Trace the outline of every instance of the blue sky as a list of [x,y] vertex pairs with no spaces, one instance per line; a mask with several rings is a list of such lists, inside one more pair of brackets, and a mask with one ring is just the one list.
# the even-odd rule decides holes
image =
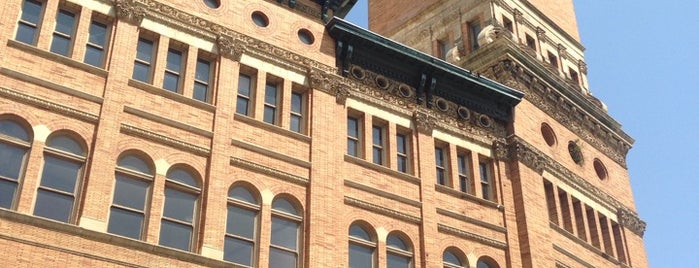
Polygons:
[[[649,224],[644,237],[650,267],[699,267],[699,178],[695,174],[699,172],[699,132],[699,111],[699,50],[699,1],[683,0],[656,1],[642,0],[615,0],[611,1],[589,0],[575,0],[578,24],[588,66],[588,76],[591,92],[609,106],[609,112],[636,141],[627,158],[631,181],[639,214]],[[346,19],[367,28],[367,0],[360,0]]]

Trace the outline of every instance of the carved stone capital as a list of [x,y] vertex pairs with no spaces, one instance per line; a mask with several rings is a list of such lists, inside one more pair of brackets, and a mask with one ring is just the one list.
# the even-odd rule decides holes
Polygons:
[[544,39],[545,41],[545,33],[547,32],[540,27],[536,27],[536,34],[539,39],[543,41]]
[[523,18],[523,13],[518,9],[514,9],[513,13],[515,21],[521,21]]
[[229,58],[235,61],[240,61],[240,59],[245,50],[245,47],[240,41],[236,40],[232,37],[223,35],[219,35],[216,40],[216,43],[220,54],[225,57]]
[[146,7],[141,5],[134,0],[115,0],[114,5],[116,12],[116,16],[120,19],[133,24],[139,25],[145,16],[146,14]]
[[336,97],[336,102],[343,105],[345,104],[347,99],[351,96],[351,92],[349,86],[342,84],[338,84],[340,85],[335,86],[333,91]]
[[418,130],[426,134],[431,135],[436,125],[436,118],[432,115],[431,115],[429,111],[423,110],[422,109],[414,112],[413,118],[416,126]]
[[496,160],[502,160],[506,161],[510,160],[509,153],[509,149],[506,143],[498,141],[497,141],[493,143],[493,146],[494,156]]
[[646,227],[646,223],[639,218],[637,214],[631,211],[624,209],[619,209],[618,214],[619,223],[625,228],[642,237],[643,237]]
[[579,71],[583,74],[587,74],[588,70],[587,64],[582,60],[580,60],[578,61],[578,65]]

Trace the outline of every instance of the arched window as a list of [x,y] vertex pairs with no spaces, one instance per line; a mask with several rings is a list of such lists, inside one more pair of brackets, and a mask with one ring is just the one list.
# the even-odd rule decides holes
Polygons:
[[196,226],[196,221],[198,201],[201,190],[197,179],[189,172],[179,168],[175,168],[168,172],[166,181],[164,209],[162,219],[159,240],[159,244],[165,246],[187,251],[191,251],[195,240],[194,237]]
[[409,268],[413,266],[412,263],[413,253],[411,248],[402,237],[397,234],[390,234],[387,238],[386,242],[387,252],[387,268]]
[[499,265],[491,258],[487,256],[483,256],[479,258],[477,262],[477,268],[499,268]]
[[229,191],[228,198],[227,219],[226,232],[224,244],[224,260],[249,267],[254,267],[256,262],[255,253],[257,252],[260,208],[260,202],[257,197],[244,187],[240,186],[236,186]]
[[14,121],[6,120],[0,120],[0,207],[10,209],[14,208],[17,190],[22,176],[27,157],[27,153],[31,145],[31,136],[24,128]]
[[154,174],[153,170],[147,162],[138,156],[132,155],[127,155],[122,157],[117,161],[117,165],[115,173],[115,185],[108,226],[108,232],[119,235],[135,239],[143,240],[144,232],[146,224],[146,216]]
[[375,236],[370,234],[363,226],[355,223],[349,228],[349,268],[371,268],[376,266],[376,249],[377,245]]
[[468,267],[467,262],[463,260],[465,259],[462,253],[453,248],[452,248],[445,250],[443,254],[443,264],[445,268],[461,268]]
[[272,204],[272,214],[271,241],[269,257],[269,267],[278,268],[290,268],[301,267],[299,259],[300,245],[300,230],[302,222],[302,213],[290,202],[284,198],[277,198]]
[[70,137],[62,135],[48,138],[44,155],[44,166],[41,176],[41,180],[36,199],[34,210],[34,215],[68,223],[74,222],[76,208],[83,170],[83,167],[86,160],[86,154],[83,148],[77,141]]

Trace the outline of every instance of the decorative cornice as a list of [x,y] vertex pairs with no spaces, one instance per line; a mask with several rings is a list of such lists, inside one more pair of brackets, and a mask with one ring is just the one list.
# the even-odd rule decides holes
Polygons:
[[417,130],[424,133],[424,134],[431,135],[436,125],[436,120],[429,112],[419,109],[414,112],[413,119],[415,123]]
[[[505,59],[492,66],[488,70],[496,80],[509,86],[522,90],[525,94],[525,98],[575,133],[584,140],[622,166],[626,167],[626,155],[631,146],[625,133],[620,130],[611,130],[596,118],[590,115],[560,93],[553,89],[528,70],[509,59]],[[597,106],[600,113],[604,113],[601,102],[590,95],[586,95],[587,101]]]
[[438,231],[444,233],[460,237],[481,243],[490,246],[501,249],[507,249],[508,247],[507,243],[476,234],[445,225],[440,223],[438,226]]
[[240,41],[233,38],[229,36],[219,35],[216,40],[216,44],[218,48],[219,53],[223,56],[235,61],[240,61],[243,53],[245,53],[245,47]]
[[344,203],[355,207],[373,212],[379,214],[408,222],[416,224],[419,224],[423,221],[418,217],[417,217],[398,211],[391,209],[372,203],[364,201],[347,196],[344,196]]
[[270,176],[271,177],[279,179],[302,186],[307,186],[309,182],[309,179],[291,174],[274,168],[263,165],[250,161],[240,158],[234,157],[230,157],[230,165],[238,166],[241,167]]
[[16,101],[33,106],[39,108],[44,109],[90,123],[96,123],[98,120],[98,116],[96,115],[85,112],[56,103],[45,100],[45,99],[36,97],[22,93],[9,89],[0,87],[0,96]]
[[132,24],[139,25],[143,19],[146,15],[146,10],[145,6],[141,5],[137,0],[115,0],[114,4],[116,11],[116,16],[120,19]]
[[640,219],[638,215],[630,210],[624,209],[619,209],[617,216],[620,224],[627,229],[631,231],[638,236],[643,237],[646,229],[646,222]]
[[446,216],[462,221],[466,222],[486,228],[495,231],[502,233],[507,233],[507,229],[505,227],[490,223],[477,219],[458,213],[450,211],[445,209],[437,208],[437,213]]
[[193,153],[202,156],[209,156],[211,151],[207,148],[202,147],[166,136],[147,130],[126,124],[122,123],[121,126],[121,132],[133,136],[142,138],[156,142],[168,145],[174,148]]
[[501,144],[497,142],[493,145],[496,159],[510,161],[518,161],[542,175],[545,170],[556,176],[569,186],[610,210],[614,212],[618,213],[620,224],[638,235],[642,237],[646,225],[633,210],[629,208],[583,178],[571,171],[561,164],[518,137],[513,136],[508,139],[508,144]]
[[307,161],[293,157],[289,155],[265,148],[255,144],[250,143],[240,140],[232,139],[231,144],[237,147],[274,159],[278,160],[283,161],[290,164],[305,168],[311,168],[311,163]]
[[384,191],[380,189],[349,180],[344,180],[344,185],[346,186],[382,197],[405,204],[418,208],[422,208],[422,203],[418,201],[399,195]]

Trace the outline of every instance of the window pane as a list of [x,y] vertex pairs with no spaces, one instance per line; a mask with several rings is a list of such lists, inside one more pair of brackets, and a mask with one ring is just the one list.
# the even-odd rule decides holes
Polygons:
[[179,88],[179,76],[175,74],[169,72],[165,72],[164,75],[163,88],[170,91],[177,93]]
[[271,124],[274,124],[275,122],[275,114],[276,110],[274,107],[266,106],[264,108],[264,119],[263,117],[264,122]]
[[276,105],[277,101],[277,89],[276,85],[271,84],[267,84],[265,90],[265,103],[273,105]]
[[74,193],[79,172],[82,164],[75,163],[53,157],[46,155],[45,158],[44,168],[42,173],[41,182],[42,186],[70,193]]
[[367,241],[373,241],[373,240],[370,235],[365,229],[358,225],[352,225],[348,234],[352,237],[361,239]]
[[132,78],[139,81],[146,83],[150,83],[150,66],[139,62],[135,62],[134,67],[133,74]]
[[151,175],[153,174],[150,167],[149,166],[146,162],[138,157],[132,155],[128,155],[123,157],[117,162],[119,167],[135,171],[146,174],[150,174]]
[[238,93],[239,95],[243,95],[248,97],[250,96],[251,82],[251,77],[241,74],[240,76],[239,74],[238,87]]
[[358,137],[359,123],[357,119],[353,118],[348,118],[347,125],[348,136],[356,138]]
[[84,155],[82,146],[79,145],[74,139],[64,136],[57,136],[52,138],[51,138],[47,144],[49,147],[63,151],[78,155]]
[[397,152],[402,154],[406,154],[406,139],[404,135],[398,134],[397,136],[396,134],[397,142]]
[[477,263],[477,268],[490,268],[490,265],[489,265],[485,262],[481,260],[480,259]]
[[50,51],[54,53],[66,56],[68,55],[68,53],[70,45],[70,39],[63,36],[58,35],[54,34],[53,37],[53,41],[51,45]]
[[75,20],[75,16],[73,13],[63,10],[59,10],[59,11],[56,18],[56,26],[55,31],[58,32],[71,36],[73,35],[73,29]]
[[0,142],[0,176],[3,177],[12,179],[17,180],[19,179],[20,172],[26,149],[21,148],[11,145]]
[[35,24],[38,24],[41,15],[42,9],[42,3],[37,1],[31,0],[25,0],[23,4],[22,11],[21,19],[25,21],[31,22]]
[[299,115],[302,111],[302,102],[303,98],[302,94],[296,93],[292,93],[291,111],[295,113],[299,113]]
[[17,183],[0,179],[0,207],[4,208],[9,209],[12,207],[15,191],[17,187]]
[[97,67],[102,67],[103,65],[103,51],[102,49],[87,45],[86,48],[84,63]]
[[116,180],[113,202],[115,204],[135,209],[140,211],[144,211],[147,192],[148,191],[149,183],[147,182],[135,179],[131,179],[123,176],[117,175]]
[[374,147],[372,151],[373,151],[373,163],[376,164],[380,165],[383,164],[382,155],[382,150],[379,148]]
[[108,228],[108,232],[119,235],[135,239],[141,239],[141,234],[143,223],[144,218],[143,214],[133,212],[113,207],[112,206],[110,215]]
[[183,221],[190,223],[193,221],[194,207],[196,200],[197,196],[180,191],[169,188],[166,188],[165,195],[166,198],[165,203],[164,212],[164,216],[167,217]]
[[296,209],[288,200],[281,198],[279,198],[274,201],[272,205],[272,209],[278,211],[285,212],[294,215],[299,215],[298,211]]
[[300,117],[296,115],[291,115],[290,120],[290,130],[291,130],[295,132],[301,132],[301,117]]
[[104,24],[94,21],[92,21],[90,25],[89,32],[89,38],[88,42],[98,46],[104,47],[106,38],[107,30],[107,26]]
[[348,154],[356,157],[358,156],[357,143],[355,140],[352,140],[348,139]]
[[202,84],[198,82],[194,82],[194,91],[193,98],[200,101],[205,102],[207,102],[208,89],[208,85]]
[[242,237],[247,238],[252,240],[255,239],[255,221],[257,217],[257,211],[252,211],[233,206],[228,206],[227,222],[227,226],[226,231],[227,233]]
[[0,134],[2,134],[19,139],[23,141],[29,142],[30,140],[29,135],[25,129],[17,123],[12,121],[6,120],[2,121],[0,121]]
[[168,221],[164,219],[161,223],[161,228],[159,240],[160,245],[188,251],[190,250],[190,246],[192,233],[192,227],[185,225]]
[[407,158],[400,156],[397,159],[397,169],[402,172],[407,172],[407,166],[408,166],[407,162]]
[[33,45],[35,40],[36,28],[32,26],[21,23],[19,23],[18,28],[17,34],[15,38],[18,41],[26,44]]
[[230,237],[226,237],[224,243],[224,260],[247,266],[252,266],[254,244],[248,241],[237,239]]
[[462,264],[458,257],[456,257],[456,255],[451,252],[447,251],[445,251],[443,255],[443,262],[446,263],[459,266],[462,266]]
[[153,44],[153,42],[149,40],[141,38],[139,38],[137,46],[137,59],[139,59],[149,63],[152,62]]
[[369,268],[373,267],[373,260],[374,248],[370,248],[357,245],[353,244],[350,244],[349,249],[349,268]]
[[34,211],[34,215],[68,223],[71,214],[73,203],[73,197],[52,192],[41,189],[39,189],[37,193],[37,197]]
[[199,186],[198,180],[194,178],[191,173],[188,172],[181,169],[175,169],[168,172],[167,177],[168,180],[174,181],[196,188],[200,187]]
[[382,130],[380,127],[374,126],[372,129],[373,144],[381,146],[382,144]]
[[229,197],[234,199],[252,204],[258,204],[257,198],[256,198],[246,189],[242,187],[234,187],[229,193]]
[[248,110],[249,110],[248,106],[249,100],[241,97],[238,97],[237,100],[236,109],[236,113],[248,116]]
[[437,166],[443,166],[443,150],[440,148],[435,148],[435,161]]
[[298,227],[298,223],[293,221],[288,220],[277,217],[272,217],[271,243],[275,245],[293,250],[297,250]]
[[207,61],[199,59],[196,64],[195,79],[203,82],[207,82],[209,81],[210,73],[210,63]]
[[390,247],[403,250],[408,251],[409,249],[405,242],[402,239],[395,235],[392,235],[388,237],[386,243],[388,247]]
[[182,53],[179,51],[171,49],[168,50],[168,51],[166,63],[166,68],[169,70],[176,72],[180,72],[181,68],[182,58]]
[[400,255],[390,254],[390,252],[387,256],[387,268],[409,268],[410,264],[411,258],[402,256]]
[[269,263],[269,268],[293,268],[297,267],[297,261],[296,254],[291,252],[284,251],[274,248],[270,248]]

